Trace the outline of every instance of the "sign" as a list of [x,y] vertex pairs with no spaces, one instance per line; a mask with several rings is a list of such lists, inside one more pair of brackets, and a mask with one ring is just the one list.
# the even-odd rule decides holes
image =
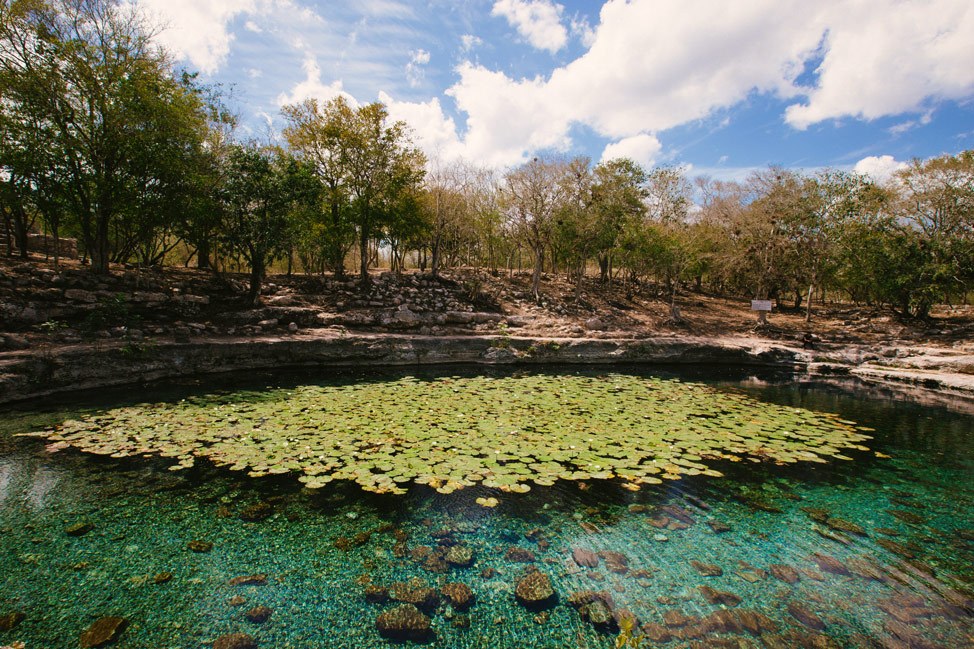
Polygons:
[[770,312],[772,309],[772,300],[751,300],[751,310],[756,311],[763,311]]

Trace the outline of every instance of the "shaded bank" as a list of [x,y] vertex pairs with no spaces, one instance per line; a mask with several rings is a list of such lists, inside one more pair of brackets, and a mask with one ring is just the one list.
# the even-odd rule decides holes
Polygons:
[[768,368],[823,375],[852,375],[869,382],[899,384],[933,390],[947,395],[974,400],[974,376],[954,371],[950,365],[917,370],[874,365],[870,347],[857,345],[836,345],[811,351],[759,339],[672,337],[633,339],[538,338],[506,336],[424,336],[385,334],[349,334],[329,328],[290,336],[195,339],[190,342],[101,342],[0,354],[0,403],[102,387],[136,385],[154,381],[247,371],[310,368],[414,366],[452,364],[498,365],[629,364]]

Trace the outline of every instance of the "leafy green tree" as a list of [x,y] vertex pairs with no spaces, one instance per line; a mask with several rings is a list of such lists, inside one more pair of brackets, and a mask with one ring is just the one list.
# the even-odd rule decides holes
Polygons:
[[318,246],[336,278],[341,279],[345,271],[345,258],[355,242],[355,223],[352,211],[349,162],[346,149],[351,143],[351,130],[355,124],[355,111],[342,96],[323,104],[312,98],[300,104],[286,106],[281,110],[288,123],[283,134],[292,152],[313,163],[316,175],[324,188],[321,207],[309,213],[318,216],[308,223],[315,235],[305,240],[306,244]]
[[287,251],[290,218],[302,207],[317,200],[317,186],[310,166],[284,153],[261,149],[252,144],[231,146],[227,159],[227,178],[223,191],[226,219],[221,229],[221,242],[227,251],[240,255],[250,267],[249,304],[255,305],[259,302],[260,290],[267,266]]
[[[49,152],[47,164],[27,164],[24,172],[13,168],[14,176],[32,175],[31,187],[41,187],[46,182],[57,182],[59,191],[48,193],[68,200],[68,210],[76,221],[94,272],[105,273],[113,256],[112,232],[137,232],[171,206],[178,189],[172,188],[173,179],[180,177],[172,156],[180,155],[187,141],[198,141],[204,107],[185,79],[174,79],[166,53],[154,44],[152,30],[132,7],[107,0],[12,0],[3,4],[0,16],[0,85],[4,111],[20,118],[5,122],[20,130],[17,142],[42,142],[41,151]],[[149,208],[149,214],[137,211],[140,204]],[[124,247],[130,240],[114,241]]]
[[966,151],[954,156],[946,155],[925,161],[914,160],[908,168],[897,174],[899,200],[895,207],[896,213],[917,231],[930,257],[927,273],[943,299],[952,292],[959,292],[966,296],[974,279],[974,151]]
[[362,106],[354,110],[346,106],[343,113],[347,128],[342,137],[341,163],[347,174],[347,189],[352,200],[352,213],[354,222],[358,230],[360,254],[360,278],[363,288],[369,284],[369,243],[386,224],[383,219],[392,213],[392,206],[400,199],[401,194],[413,191],[421,182],[425,174],[425,158],[419,150],[411,146],[405,122],[388,123],[388,111],[383,104],[377,102]]
[[638,228],[647,212],[644,201],[647,197],[647,173],[639,164],[627,157],[603,162],[596,166],[593,173],[592,206],[595,222],[593,245],[599,264],[601,282],[606,283],[610,278],[612,256],[618,247],[620,238],[627,229],[634,227]]

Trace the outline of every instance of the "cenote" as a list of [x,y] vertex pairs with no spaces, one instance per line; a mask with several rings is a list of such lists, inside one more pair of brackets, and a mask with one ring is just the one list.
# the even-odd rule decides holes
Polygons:
[[[261,647],[380,647],[414,642],[436,647],[547,648],[613,647],[633,619],[643,647],[901,647],[974,647],[974,417],[964,412],[776,376],[704,375],[629,368],[473,372],[444,368],[420,372],[253,376],[234,382],[170,385],[149,391],[90,394],[54,409],[41,401],[0,413],[0,646],[54,649],[108,643],[117,648],[243,648],[243,633]],[[116,629],[111,622],[83,635],[102,618],[125,618]]]

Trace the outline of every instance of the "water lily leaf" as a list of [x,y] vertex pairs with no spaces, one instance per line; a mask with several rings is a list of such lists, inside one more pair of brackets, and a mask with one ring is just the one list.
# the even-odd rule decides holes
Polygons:
[[49,438],[53,450],[71,446],[85,452],[116,457],[159,455],[177,459],[173,471],[190,467],[200,459],[254,476],[295,472],[308,488],[320,488],[335,480],[353,480],[364,489],[384,493],[403,493],[410,482],[429,486],[446,495],[475,484],[523,494],[533,485],[552,486],[559,480],[618,479],[627,490],[689,475],[720,476],[714,461],[796,463],[850,460],[849,452],[867,450],[865,428],[830,414],[763,403],[744,394],[694,383],[611,373],[600,376],[521,373],[507,377],[454,377],[448,380],[420,381],[410,376],[385,382],[312,384],[284,389],[251,390],[202,395],[170,403],[148,403],[86,415],[37,434]]

